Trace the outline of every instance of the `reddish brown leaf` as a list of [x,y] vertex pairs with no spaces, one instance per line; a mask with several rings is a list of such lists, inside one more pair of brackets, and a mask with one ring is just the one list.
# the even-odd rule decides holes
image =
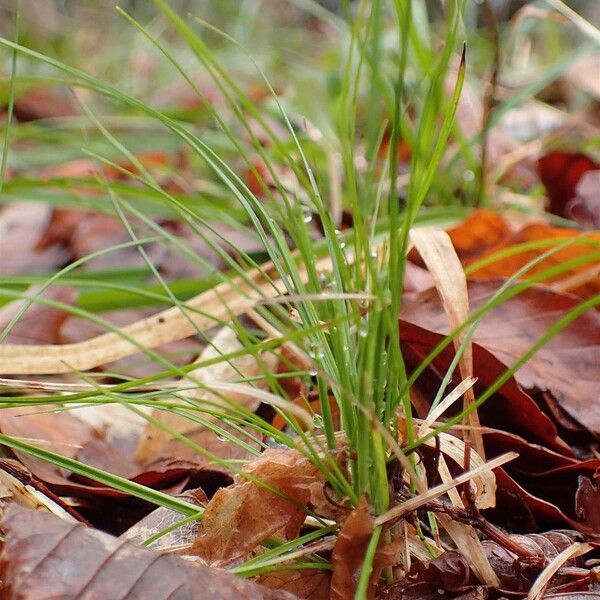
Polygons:
[[539,175],[547,191],[549,200],[548,209],[551,213],[560,216],[569,218],[572,216],[568,212],[568,204],[576,196],[576,187],[585,172],[600,169],[600,165],[584,154],[578,152],[562,151],[553,151],[541,157],[538,162]]
[[294,596],[281,591],[276,592],[237,578],[223,571],[209,568],[199,564],[192,564],[174,555],[162,555],[140,548],[84,526],[63,520],[43,512],[11,507],[2,523],[7,538],[0,559],[1,595],[4,600],[25,600],[59,598],[86,598],[98,600],[141,600],[150,598],[158,600],[183,600],[191,598],[212,598],[219,600],[244,598],[258,600],[270,599],[293,600]]
[[[374,526],[373,518],[366,498],[362,498],[360,504],[350,514],[340,529],[332,555],[333,572],[331,582],[330,600],[346,600],[354,597],[366,551],[373,532]],[[378,577],[372,577],[369,588],[368,597],[373,598]]]
[[203,518],[201,533],[192,551],[210,564],[217,566],[228,565],[240,560],[259,545],[264,540],[277,533],[288,539],[296,537],[306,516],[306,506],[310,500],[312,483],[324,481],[323,475],[315,465],[296,450],[266,450],[261,457],[248,464],[244,470],[254,478],[280,492],[284,497],[238,475],[232,487],[218,490],[207,507]]
[[572,219],[579,223],[585,229],[600,229],[600,170],[589,171],[583,175],[576,188],[576,195],[569,205],[569,213]]
[[30,88],[15,101],[14,110],[14,115],[19,121],[24,122],[49,118],[57,118],[74,116],[79,113],[77,103],[74,96],[68,88],[64,86],[54,86],[44,85]]
[[[525,389],[547,391],[555,397],[563,409],[574,419],[596,435],[600,435],[600,405],[597,401],[597,394],[600,387],[600,372],[598,360],[600,353],[600,315],[593,310],[583,315],[554,337],[534,355],[515,375],[516,381]],[[560,294],[542,286],[535,286],[499,305],[485,317],[475,332],[474,339],[476,344],[486,349],[505,365],[512,365],[520,355],[531,347],[538,338],[566,312],[578,305],[578,300],[570,295]],[[406,302],[403,308],[403,320],[442,334],[448,332],[446,316],[435,291],[428,291]],[[499,288],[500,281],[471,281],[469,287],[470,304],[473,310],[481,306]],[[474,372],[477,377],[483,375],[481,367]]]
[[579,484],[575,499],[577,516],[581,518],[588,526],[600,534],[600,466],[595,474],[593,480],[583,476],[579,478]]

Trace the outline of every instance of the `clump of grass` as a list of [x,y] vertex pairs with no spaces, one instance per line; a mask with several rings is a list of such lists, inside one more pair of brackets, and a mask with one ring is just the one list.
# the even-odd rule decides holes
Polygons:
[[[142,406],[153,406],[200,422],[222,436],[224,429],[201,415],[217,416],[223,424],[249,425],[256,437],[267,436],[306,453],[324,470],[333,489],[355,506],[364,495],[379,516],[391,507],[388,464],[397,449],[399,419],[405,425],[403,453],[410,454],[423,442],[463,419],[468,409],[419,440],[415,430],[409,393],[411,385],[438,353],[468,327],[457,360],[484,313],[533,282],[511,288],[507,286],[442,342],[410,377],[406,371],[400,347],[399,320],[410,228],[429,217],[423,209],[432,188],[444,187],[439,168],[456,128],[455,116],[465,78],[466,62],[463,35],[464,0],[447,1],[443,21],[431,28],[424,2],[362,0],[342,18],[325,13],[337,33],[339,67],[333,71],[328,116],[320,129],[288,108],[288,98],[278,96],[263,70],[234,38],[200,19],[182,18],[163,0],[153,0],[158,12],[186,44],[223,99],[223,106],[206,105],[206,130],[201,130],[85,72],[5,39],[2,46],[52,69],[71,86],[94,92],[130,113],[133,134],[158,125],[190,151],[212,192],[193,199],[164,190],[117,132],[81,100],[88,122],[84,134],[91,147],[86,153],[99,165],[123,171],[135,185],[108,181],[98,170],[90,206],[118,215],[146,262],[138,283],[124,284],[116,273],[88,279],[78,269],[90,256],[48,277],[5,278],[14,289],[1,292],[5,297],[45,303],[91,320],[116,333],[124,334],[95,313],[135,301],[177,306],[190,322],[199,310],[186,304],[193,291],[182,282],[165,282],[143,249],[150,239],[162,241],[206,267],[201,258],[145,214],[146,209],[175,216],[191,227],[221,258],[229,269],[206,281],[189,283],[195,287],[240,281],[259,296],[262,288],[249,275],[250,269],[262,270],[263,280],[279,291],[261,298],[252,309],[271,334],[270,339],[247,330],[235,313],[230,317],[247,354],[256,356],[293,343],[308,367],[301,375],[313,384],[318,394],[320,410],[313,416],[317,437],[306,432],[294,414],[277,405],[289,428],[282,433],[252,413],[195,402],[184,391],[139,392],[140,386],[176,375],[200,387],[189,373],[197,368],[236,358],[240,353],[225,354],[207,363],[178,367],[149,348],[138,348],[166,369],[157,376],[122,381],[109,389],[86,378],[91,389],[77,393],[3,399],[5,406],[122,403],[188,444],[184,437],[137,409]],[[1,443],[191,517],[202,513],[184,502],[2,434]],[[269,102],[255,104],[204,39],[207,35],[245,58],[270,96]],[[269,269],[217,236],[210,222],[214,211],[229,222],[253,227],[269,261]],[[121,13],[162,56],[167,66],[185,80],[202,101],[204,96],[179,58],[147,27],[120,9]],[[332,532],[330,526],[267,552],[237,570],[248,575],[285,561],[286,555],[314,537]],[[42,290],[57,281],[105,292],[84,295],[75,308],[41,298]],[[502,385],[534,351],[587,307],[568,315],[471,406],[473,411]],[[359,586],[359,598],[364,596],[374,554],[383,529],[376,527]],[[349,473],[342,472],[331,457],[342,442],[351,456]],[[285,396],[277,376],[264,367],[261,375],[273,396]],[[412,149],[407,173],[399,173],[398,150],[402,142]],[[258,195],[239,173],[247,168],[262,186]],[[22,293],[23,285],[36,281],[43,283],[34,296]],[[136,169],[135,175],[121,168],[114,157],[125,157]],[[282,139],[271,123],[274,118],[285,127],[287,138]],[[5,182],[6,192],[19,194],[19,182]],[[465,162],[475,160],[467,144],[462,144]],[[339,412],[339,429],[329,401],[332,395]],[[314,222],[319,221],[323,236],[315,240]],[[149,273],[158,282],[152,286],[141,281]],[[342,231],[342,210],[352,227]],[[57,182],[60,191],[69,192],[69,182]],[[210,457],[238,472],[238,465]],[[447,213],[431,211],[432,220]],[[143,222],[145,238],[135,229]],[[216,145],[206,140],[218,132]],[[324,9],[306,3],[322,16]]]

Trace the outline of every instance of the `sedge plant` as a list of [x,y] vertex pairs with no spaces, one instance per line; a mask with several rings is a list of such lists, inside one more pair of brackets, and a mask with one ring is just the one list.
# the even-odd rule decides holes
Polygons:
[[[194,15],[181,15],[165,0],[152,0],[162,27],[143,23],[120,8],[125,21],[201,101],[205,114],[199,128],[185,114],[157,108],[103,79],[6,38],[0,44],[13,54],[9,107],[14,103],[15,83],[28,84],[18,73],[18,60],[43,66],[45,72],[35,80],[59,82],[96,95],[121,115],[104,117],[80,95],[82,114],[49,131],[25,125],[7,125],[1,173],[6,173],[8,142],[29,139],[43,145],[63,143],[77,133],[85,141],[85,156],[95,164],[95,174],[81,181],[2,179],[7,201],[24,195],[63,206],[78,205],[116,215],[132,240],[87,256],[55,273],[2,277],[1,303],[21,298],[25,303],[0,336],[4,339],[30,304],[39,303],[87,319],[106,330],[126,335],[100,313],[113,309],[134,306],[175,306],[194,325],[193,315],[203,312],[186,301],[202,290],[239,281],[258,294],[262,290],[248,273],[257,269],[274,292],[258,299],[252,309],[263,330],[250,329],[240,313],[223,320],[204,313],[214,327],[232,326],[243,347],[204,361],[176,367],[171,357],[137,343],[144,359],[162,365],[160,374],[134,378],[114,372],[109,387],[92,374],[79,373],[81,390],[4,396],[2,406],[37,406],[58,411],[108,404],[120,404],[202,455],[244,477],[243,465],[215,456],[143,409],[148,407],[183,417],[257,456],[271,440],[304,453],[321,468],[338,497],[355,506],[366,496],[375,515],[385,513],[392,505],[388,475],[402,422],[403,450],[409,456],[420,444],[464,419],[465,410],[419,440],[415,429],[409,391],[416,378],[463,329],[470,328],[435,400],[440,401],[460,355],[482,317],[508,298],[575,265],[561,264],[514,286],[507,285],[431,352],[414,374],[407,373],[400,346],[399,323],[409,232],[415,225],[448,220],[462,212],[454,205],[445,210],[426,207],[431,191],[443,188],[441,169],[452,140],[458,140],[459,153],[468,165],[477,159],[461,135],[455,119],[466,72],[464,16],[469,9],[465,0],[447,1],[442,20],[432,25],[424,1],[376,0],[345,3],[340,17],[309,0],[292,2],[327,22],[337,43],[329,83],[318,90],[322,111],[309,110],[305,118],[287,97],[277,93],[268,73],[242,43],[252,39],[239,19],[232,35]],[[241,376],[235,385],[263,384],[257,395],[285,420],[285,430],[228,401],[227,391],[211,390],[222,401],[200,400],[188,391],[209,388],[193,372],[246,355],[255,356],[261,372],[253,380]],[[0,443],[182,514],[182,520],[201,518],[202,510],[185,502],[1,433]],[[140,134],[149,142],[187,148],[200,175],[193,195],[167,189],[137,155]],[[315,412],[289,410],[280,374],[272,373],[262,357],[290,344],[297,348],[303,363],[287,365],[292,372],[314,388],[320,406]],[[313,520],[313,529],[282,545],[267,539],[268,550],[235,569],[241,575],[255,575],[284,565],[304,545],[335,532],[339,525]],[[145,250],[150,243],[162,243],[208,272],[205,279],[166,281]],[[157,216],[177,217],[221,259],[226,268],[218,273],[187,244],[157,223]],[[593,298],[565,316],[468,409],[476,410],[540,347],[598,300]],[[139,250],[143,265],[135,269],[83,270],[86,262],[126,247]],[[227,66],[232,53],[243,60],[265,91],[267,101],[256,103]],[[384,533],[380,525],[373,532],[358,582],[357,598],[365,598],[376,550]],[[259,251],[243,252],[214,226],[215,220],[254,234]],[[82,290],[75,307],[45,298],[42,292],[56,282]],[[219,103],[213,106],[191,75],[190,56],[218,93]],[[330,568],[322,556],[302,554],[291,566]],[[187,58],[158,34],[165,28],[183,41]],[[407,170],[401,172],[397,157],[402,144],[412,149]],[[341,444],[351,458],[347,472],[335,460]],[[550,240],[535,243],[551,254],[565,242]],[[195,334],[210,345],[211,335],[198,328]],[[580,259],[578,264],[597,260],[597,250]],[[109,169],[122,175],[117,181],[106,176]],[[576,242],[598,247],[597,241],[581,239]],[[526,249],[524,245],[487,260]],[[24,291],[29,284],[39,285],[34,293]],[[297,102],[306,109],[306,97]]]

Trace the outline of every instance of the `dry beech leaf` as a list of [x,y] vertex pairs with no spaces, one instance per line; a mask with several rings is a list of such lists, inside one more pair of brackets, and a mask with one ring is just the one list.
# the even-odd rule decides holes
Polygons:
[[11,506],[1,523],[7,537],[0,557],[1,597],[5,600],[49,600],[59,598],[110,600],[117,598],[124,600],[188,600],[192,598],[209,598],[217,600],[236,600],[240,598],[251,600],[293,600],[294,596],[281,591],[276,592],[236,577],[223,571],[188,562],[177,556],[153,552],[76,523],[66,521],[44,512]]
[[[374,528],[374,522],[367,500],[363,497],[358,505],[349,515],[340,530],[332,554],[333,571],[331,581],[330,600],[346,600],[354,597],[366,551]],[[373,576],[370,582],[368,593],[368,598],[373,599],[377,577]]]
[[[459,259],[447,233],[441,230],[428,228],[429,229],[413,229],[410,233],[411,239],[432,276],[451,329],[455,330],[469,318],[469,298],[467,287],[466,277]],[[466,417],[466,424],[474,428],[463,435],[472,442],[476,452],[485,460],[485,454],[482,438],[479,429],[480,425],[477,412],[473,411]],[[470,341],[466,346],[459,362],[460,371],[463,379],[467,379],[473,376],[473,359],[472,346]],[[475,400],[472,388],[466,388],[464,396],[464,408],[471,406]],[[455,348],[458,350],[465,336],[466,332],[457,335],[454,341]]]
[[[236,381],[241,378],[254,376],[260,374],[260,366],[253,355],[244,355],[229,362],[224,361],[205,367],[199,367],[189,373],[190,385],[197,385],[197,382],[207,387],[190,389],[182,392],[186,397],[194,399],[197,403],[208,402],[207,409],[226,412],[233,406],[241,406],[252,412],[261,403],[255,396],[230,393],[215,393],[210,390],[211,384]],[[136,450],[135,459],[139,464],[149,464],[161,455],[172,437],[168,432],[149,422]],[[196,362],[200,363],[243,349],[235,331],[229,327],[222,327],[203,351]],[[152,416],[180,434],[195,438],[200,431],[198,424],[183,416],[155,409]],[[207,413],[202,415],[205,420],[213,421],[217,418]]]
[[305,506],[310,502],[312,484],[318,481],[324,483],[324,476],[313,463],[296,450],[265,450],[259,458],[247,464],[243,471],[277,491],[283,496],[238,475],[233,486],[219,489],[207,506],[202,521],[201,532],[190,553],[199,556],[209,564],[216,566],[226,566],[240,561],[266,539],[276,533],[286,539],[296,538],[306,516]]
[[[600,354],[600,314],[595,311],[588,311],[555,336],[534,355],[514,376],[517,382],[527,390],[547,391],[554,397],[567,414],[594,434],[600,434],[600,405],[597,401],[597,394],[600,387],[600,370],[597,365]],[[505,365],[510,366],[526,351],[561,317],[579,304],[578,299],[571,295],[557,293],[543,286],[534,286],[501,304],[484,317],[474,333],[473,342],[484,348]],[[402,319],[433,332],[447,334],[448,330],[446,315],[434,291],[429,291],[404,301]],[[473,311],[483,305],[504,281],[470,281],[469,286],[470,301]],[[485,385],[485,373],[476,369],[475,373]],[[407,329],[401,326],[401,336],[404,340]]]

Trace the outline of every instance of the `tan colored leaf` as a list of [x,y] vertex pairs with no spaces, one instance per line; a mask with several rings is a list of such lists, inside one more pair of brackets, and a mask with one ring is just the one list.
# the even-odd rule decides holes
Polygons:
[[209,565],[224,566],[240,561],[266,539],[276,533],[289,540],[297,535],[306,515],[306,507],[311,497],[311,485],[317,482],[324,482],[324,477],[317,467],[299,452],[292,450],[266,450],[262,456],[246,466],[244,471],[279,493],[237,476],[233,487],[219,489],[206,508],[202,522],[201,532],[191,551],[205,560]]

